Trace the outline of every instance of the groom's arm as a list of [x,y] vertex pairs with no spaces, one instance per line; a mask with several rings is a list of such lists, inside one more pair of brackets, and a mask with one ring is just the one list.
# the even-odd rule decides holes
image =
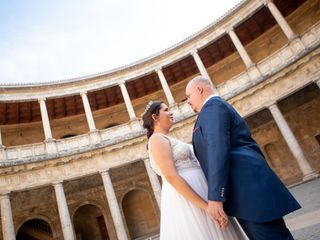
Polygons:
[[208,200],[222,202],[226,201],[225,194],[227,190],[227,185],[229,169],[229,161],[230,139],[230,113],[227,108],[224,104],[218,101],[213,101],[208,105],[201,111],[201,123],[202,133],[206,143],[207,143],[207,152],[206,154],[208,166]]

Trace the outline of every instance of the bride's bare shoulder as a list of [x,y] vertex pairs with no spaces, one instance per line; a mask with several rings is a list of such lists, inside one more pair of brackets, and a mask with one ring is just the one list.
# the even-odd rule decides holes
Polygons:
[[169,138],[165,135],[161,133],[156,133],[152,134],[152,135],[149,140],[151,142],[154,144],[160,144],[160,145],[170,142]]

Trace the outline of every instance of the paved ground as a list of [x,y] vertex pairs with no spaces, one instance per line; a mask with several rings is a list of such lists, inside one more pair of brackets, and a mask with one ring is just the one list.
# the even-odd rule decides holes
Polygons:
[[303,207],[299,210],[286,216],[285,220],[295,239],[296,240],[320,240],[320,178],[307,182],[301,184],[290,188],[290,192],[295,196],[298,201]]

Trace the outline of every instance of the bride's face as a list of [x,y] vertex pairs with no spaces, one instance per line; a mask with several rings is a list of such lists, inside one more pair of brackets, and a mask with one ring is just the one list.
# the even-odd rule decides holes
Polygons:
[[[157,118],[158,123],[161,127],[162,128],[166,129],[170,129],[173,124],[173,119],[174,121],[173,115],[170,111],[167,105],[163,103],[162,102],[161,107],[159,113],[158,120]],[[157,123],[156,124],[157,126]]]

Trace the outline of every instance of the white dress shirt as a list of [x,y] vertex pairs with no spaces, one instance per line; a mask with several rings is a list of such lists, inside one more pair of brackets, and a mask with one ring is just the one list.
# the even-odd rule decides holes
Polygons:
[[213,97],[220,96],[217,94],[213,94],[211,95],[207,98],[206,99],[203,104],[203,107],[207,101],[208,101]]

